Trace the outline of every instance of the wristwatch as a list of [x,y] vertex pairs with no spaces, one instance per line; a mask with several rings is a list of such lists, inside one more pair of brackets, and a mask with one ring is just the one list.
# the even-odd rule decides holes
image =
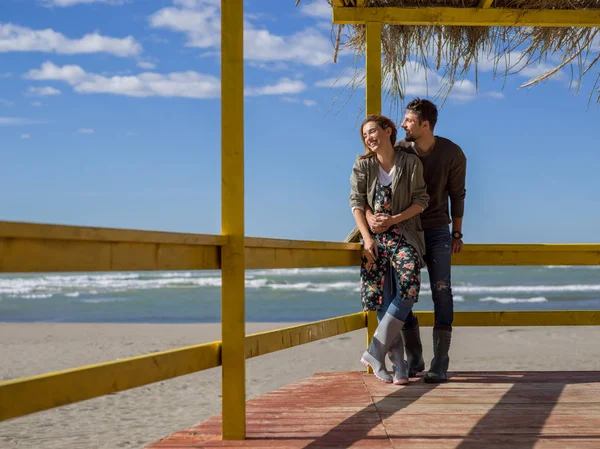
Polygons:
[[454,231],[452,234],[453,239],[461,239],[463,238],[463,234],[462,233],[458,231]]

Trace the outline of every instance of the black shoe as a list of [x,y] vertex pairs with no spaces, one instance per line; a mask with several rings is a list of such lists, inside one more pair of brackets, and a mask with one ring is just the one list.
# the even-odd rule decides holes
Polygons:
[[427,383],[442,383],[447,381],[447,373],[449,362],[449,354],[448,356],[451,340],[451,330],[433,329],[433,348],[434,356],[429,370],[426,374],[424,380]]
[[402,331],[404,341],[404,345],[407,358],[408,368],[408,377],[416,377],[417,373],[424,371],[425,367],[424,360],[422,355],[423,351],[420,336],[420,332],[418,320],[415,315],[415,324],[409,328],[404,328]]

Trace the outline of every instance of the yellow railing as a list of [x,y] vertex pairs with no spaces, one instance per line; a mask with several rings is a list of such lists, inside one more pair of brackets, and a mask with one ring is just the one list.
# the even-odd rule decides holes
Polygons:
[[[99,271],[168,270],[196,270],[221,269],[221,250],[229,238],[218,236],[9,222],[0,222],[0,272]],[[0,421],[152,383],[218,366],[222,363],[222,342],[204,344],[0,383]],[[245,268],[284,268],[342,266],[357,266],[360,262],[360,248],[359,244],[244,238]],[[600,265],[600,244],[576,245],[541,245],[465,245],[463,252],[452,259],[454,265]],[[241,345],[236,345],[236,350],[242,354],[242,360],[367,327],[367,342],[374,331],[377,321],[375,314],[356,313],[351,315],[245,336]],[[456,312],[454,326],[600,325],[600,311],[535,311],[531,312]],[[432,312],[417,312],[422,326],[433,326]],[[243,318],[234,324],[244,329]],[[224,389],[228,388],[229,383],[223,382]]]
[[[142,270],[221,270],[221,249],[228,243],[228,238],[224,236],[51,225],[0,221],[0,272],[136,271]],[[299,268],[343,266],[356,266],[360,264],[360,244],[346,243],[253,238],[245,237],[245,269]],[[600,265],[600,244],[467,244],[460,254],[453,256],[452,265]]]
[[[134,388],[220,366],[222,346],[221,340],[209,343],[160,352],[35,376],[7,381],[0,383],[0,421],[40,411]],[[366,327],[367,314],[362,312],[312,323],[299,325],[245,336],[244,358],[247,359],[360,329]]]

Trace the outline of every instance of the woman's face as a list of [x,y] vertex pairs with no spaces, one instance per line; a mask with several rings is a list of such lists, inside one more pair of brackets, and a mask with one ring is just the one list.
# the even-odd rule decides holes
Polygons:
[[383,129],[375,122],[370,121],[366,123],[363,127],[363,140],[366,147],[371,151],[376,152],[382,148],[386,143],[390,143],[391,128]]

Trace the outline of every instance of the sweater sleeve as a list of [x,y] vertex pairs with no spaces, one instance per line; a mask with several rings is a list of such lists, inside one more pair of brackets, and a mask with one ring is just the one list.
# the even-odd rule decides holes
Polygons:
[[351,186],[350,199],[350,206],[352,209],[357,208],[364,210],[367,205],[367,177],[365,164],[359,160],[355,162],[350,179]]
[[424,180],[423,171],[423,166],[420,160],[416,157],[414,157],[415,163],[413,169],[412,177],[411,181],[412,193],[412,204],[417,204],[421,206],[424,211],[427,208],[429,203],[429,196],[427,193],[427,188],[426,184]]
[[457,146],[457,151],[450,166],[448,178],[448,193],[450,198],[451,214],[452,218],[462,218],[464,214],[464,202],[466,194],[465,182],[466,176],[466,158],[461,149]]

